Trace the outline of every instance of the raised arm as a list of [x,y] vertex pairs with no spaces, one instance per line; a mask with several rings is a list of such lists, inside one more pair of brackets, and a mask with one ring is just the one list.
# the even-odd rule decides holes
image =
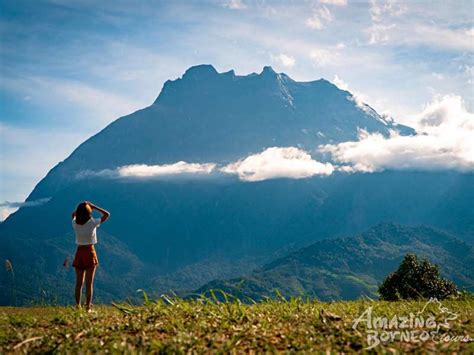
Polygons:
[[100,212],[102,215],[101,219],[101,223],[105,222],[110,216],[110,213],[104,209],[101,208],[88,201],[88,203],[92,209],[94,209]]

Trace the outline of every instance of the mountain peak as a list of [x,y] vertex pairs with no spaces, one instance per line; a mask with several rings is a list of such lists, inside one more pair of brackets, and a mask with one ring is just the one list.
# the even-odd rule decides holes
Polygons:
[[260,75],[276,75],[276,73],[272,67],[270,66],[264,66],[262,72],[261,71]]
[[201,77],[207,77],[214,76],[219,74],[212,64],[201,64],[200,65],[196,65],[191,67],[187,69],[182,78],[187,77],[185,78],[190,77],[194,78]]

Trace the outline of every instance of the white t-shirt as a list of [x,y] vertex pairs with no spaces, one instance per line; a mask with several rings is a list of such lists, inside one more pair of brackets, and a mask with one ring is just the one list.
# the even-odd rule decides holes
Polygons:
[[76,236],[76,244],[81,245],[96,244],[97,242],[96,228],[100,226],[101,218],[91,218],[83,225],[77,224],[75,218],[73,218],[72,223],[73,228]]

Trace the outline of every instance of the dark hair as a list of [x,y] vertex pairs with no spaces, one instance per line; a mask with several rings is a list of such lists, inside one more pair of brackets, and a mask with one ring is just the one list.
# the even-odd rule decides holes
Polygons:
[[88,203],[86,202],[82,202],[77,206],[76,211],[76,222],[77,224],[82,225],[86,223],[92,216],[92,210]]

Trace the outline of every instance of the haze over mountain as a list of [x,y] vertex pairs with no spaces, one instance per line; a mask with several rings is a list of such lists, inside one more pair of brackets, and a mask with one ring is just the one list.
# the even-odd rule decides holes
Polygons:
[[69,299],[73,276],[71,270],[62,269],[62,259],[74,252],[74,240],[70,224],[70,213],[81,200],[89,200],[110,210],[113,216],[99,230],[99,257],[101,264],[97,277],[99,299],[104,300],[127,296],[136,288],[149,287],[158,292],[170,289],[194,289],[214,279],[239,276],[289,251],[320,239],[355,233],[383,221],[411,224],[425,223],[449,230],[464,240],[472,240],[474,220],[471,204],[474,194],[473,174],[454,172],[387,171],[370,174],[350,174],[341,170],[318,146],[357,140],[361,131],[387,137],[395,133],[402,136],[413,135],[415,130],[384,118],[352,95],[323,79],[309,82],[297,82],[267,66],[260,74],[237,76],[233,72],[219,73],[209,64],[189,68],[181,78],[166,82],[156,101],[149,107],[118,119],[82,144],[66,159],[53,168],[38,184],[27,199],[27,205],[0,224],[1,257],[12,261],[16,270],[14,284],[4,272],[0,280],[17,293],[2,288],[0,299],[1,303],[11,303],[15,296],[21,303],[36,298],[41,289],[48,288],[61,300]]

